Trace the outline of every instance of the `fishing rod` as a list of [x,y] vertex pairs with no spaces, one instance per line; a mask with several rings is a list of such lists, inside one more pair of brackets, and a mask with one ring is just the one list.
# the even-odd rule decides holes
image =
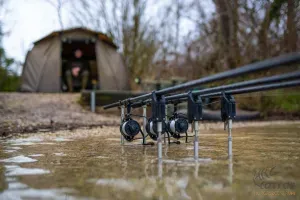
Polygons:
[[[201,95],[201,97],[213,97],[211,96],[205,96],[205,94],[209,94],[213,93],[224,92],[228,90],[234,90],[238,89],[243,88],[260,85],[272,83],[283,82],[283,81],[292,80],[300,78],[300,70],[299,70],[295,72],[286,73],[286,74],[270,76],[270,77],[256,79],[232,84],[214,87],[212,88],[203,89],[199,91],[193,91],[192,94],[195,95]],[[167,105],[168,104],[172,104],[186,101],[188,94],[189,96],[189,91],[188,93],[177,94],[175,95],[165,97]],[[130,105],[134,108],[138,108],[144,105],[149,105],[151,104],[151,100],[147,100],[143,101],[137,102]]]
[[241,94],[248,93],[259,92],[268,90],[272,90],[277,89],[286,88],[300,86],[300,80],[295,80],[293,81],[288,81],[280,83],[276,83],[264,85],[251,87],[244,88],[232,90],[230,90],[223,92],[218,92],[206,94],[201,96],[203,98],[210,97],[221,96],[222,94],[231,95]]
[[[292,53],[286,55],[280,56],[262,61],[251,64],[235,69],[227,71],[210,76],[195,80],[175,86],[156,91],[156,95],[159,97],[167,94],[189,89],[205,84],[226,79],[229,78],[233,78],[242,75],[250,73],[258,72],[260,71],[278,67],[284,65],[294,64],[295,63],[300,62],[300,52]],[[148,93],[143,95],[131,98],[126,99],[121,101],[106,105],[102,108],[107,109],[117,107],[128,103],[132,103],[138,101],[140,101],[151,98],[152,93]]]

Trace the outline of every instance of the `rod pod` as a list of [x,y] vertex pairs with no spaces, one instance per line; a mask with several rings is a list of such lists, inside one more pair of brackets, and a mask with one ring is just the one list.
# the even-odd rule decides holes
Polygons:
[[[120,124],[122,124],[125,117],[125,113],[124,109],[125,111],[125,106],[123,105],[120,106],[121,110],[121,115]],[[124,145],[125,140],[123,134],[121,134],[120,139],[121,146],[122,145]]]

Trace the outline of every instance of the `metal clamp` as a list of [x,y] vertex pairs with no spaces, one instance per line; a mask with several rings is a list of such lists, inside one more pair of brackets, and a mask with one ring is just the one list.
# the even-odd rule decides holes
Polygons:
[[229,120],[230,119],[234,119],[236,116],[236,103],[234,97],[231,95],[230,95],[223,93],[221,99],[221,117],[223,122],[225,122]]
[[202,100],[200,96],[194,96],[192,92],[189,92],[188,97],[188,121],[189,123],[193,123],[195,121],[201,121],[203,117],[202,106]]

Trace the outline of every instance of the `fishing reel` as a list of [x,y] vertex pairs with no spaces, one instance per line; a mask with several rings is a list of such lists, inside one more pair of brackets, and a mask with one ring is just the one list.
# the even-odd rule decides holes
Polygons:
[[134,137],[140,132],[141,132],[141,128],[138,122],[134,120],[129,117],[126,119],[124,119],[120,126],[120,131],[123,136],[125,139],[126,140],[130,142],[133,141]]
[[168,124],[168,131],[171,135],[173,137],[177,139],[181,138],[181,134],[185,133],[187,136],[187,133],[189,125],[187,120],[186,117],[183,116],[177,113],[176,113],[171,117],[170,118]]
[[142,135],[143,143],[145,146],[145,137],[143,131],[142,131],[140,126],[139,123],[131,118],[131,103],[128,103],[127,106],[127,113],[122,121],[120,126],[120,130],[121,134],[124,138],[126,140],[129,142],[133,141],[135,136],[139,133],[143,134]]
[[[146,125],[146,131],[151,139],[155,141],[157,141],[158,135],[157,124],[158,122],[153,120],[152,118],[149,118]],[[162,130],[161,135],[164,135],[167,131],[167,126],[164,120],[162,123]]]
[[170,102],[171,103],[173,103],[174,107],[173,115],[169,118],[168,124],[167,129],[168,127],[168,131],[172,137],[176,139],[180,139],[182,134],[184,133],[186,138],[186,143],[187,141],[187,137],[188,137],[187,133],[189,126],[189,124],[185,115],[177,112],[177,106],[180,102],[181,104],[181,100],[175,100]]

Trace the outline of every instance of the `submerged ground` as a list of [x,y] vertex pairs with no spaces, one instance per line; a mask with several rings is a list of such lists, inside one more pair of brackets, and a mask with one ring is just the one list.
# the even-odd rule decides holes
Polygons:
[[282,121],[242,122],[234,123],[233,136],[233,158],[229,160],[227,156],[227,134],[223,129],[223,123],[201,123],[200,146],[200,160],[197,164],[191,160],[193,153],[192,137],[187,145],[182,139],[181,144],[164,145],[163,163],[158,163],[156,157],[157,153],[156,146],[141,146],[139,140],[121,147],[118,124],[120,119],[115,115],[101,112],[97,114],[89,112],[88,108],[84,108],[79,105],[80,94],[42,94],[0,93],[0,160],[0,199],[61,199],[65,200],[76,199],[299,199],[300,187],[300,121]]
[[300,122],[283,122],[235,123],[233,131],[233,160],[227,160],[227,134],[222,128],[222,124],[201,124],[200,153],[201,160],[197,163],[186,160],[193,156],[193,142],[185,144],[183,140],[180,145],[173,144],[164,146],[163,163],[159,164],[156,159],[156,146],[142,146],[138,140],[134,144],[120,145],[118,127],[87,128],[68,131],[59,131],[52,133],[38,133],[15,136],[11,138],[1,140],[0,151],[0,199],[120,199],[276,199],[299,199],[300,191],[300,150]]

